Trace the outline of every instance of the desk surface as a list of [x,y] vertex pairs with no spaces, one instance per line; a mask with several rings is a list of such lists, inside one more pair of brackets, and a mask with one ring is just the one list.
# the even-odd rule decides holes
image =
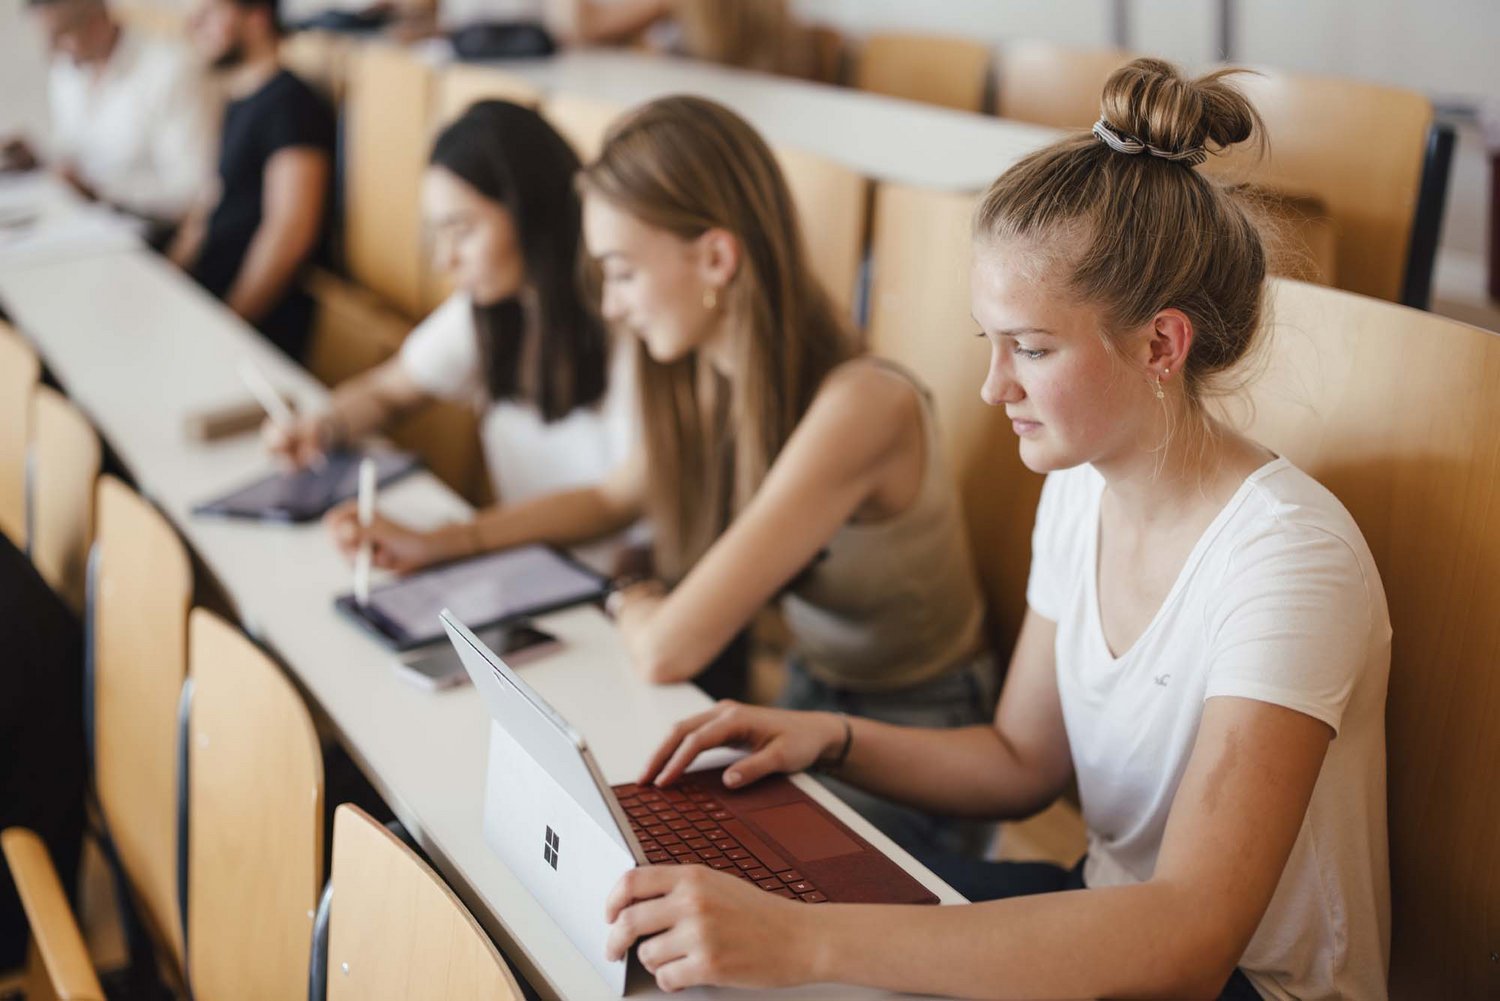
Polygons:
[[[190,517],[191,506],[256,475],[269,465],[254,435],[205,446],[185,439],[183,418],[194,410],[244,396],[235,367],[250,357],[306,408],[326,398],[321,386],[159,257],[143,252],[114,252],[0,273],[0,300],[152,500],[162,508],[233,601],[246,627],[285,662],[336,729],[343,743],[523,975],[545,994],[571,998],[600,997],[603,985],[559,929],[482,841],[482,803],[488,727],[483,702],[470,687],[433,694],[397,679],[383,647],[332,611],[333,598],[350,587],[350,571],[319,526],[268,526]],[[564,652],[525,668],[528,680],[587,737],[610,781],[632,780],[669,724],[709,703],[693,685],[654,687],[636,681],[609,621],[594,609],[576,609],[541,620],[566,643]],[[383,491],[381,508],[410,522],[433,523],[465,515],[466,505],[424,472]],[[872,843],[884,848],[949,903],[962,899],[809,778],[796,780]],[[797,996],[871,996],[854,988],[826,987]],[[631,995],[653,994],[656,986],[637,972]]]
[[979,191],[1017,160],[1065,134],[1059,130],[843,88],[727,68],[684,59],[609,50],[569,51],[545,60],[515,60],[494,63],[495,67],[525,79],[546,94],[563,93],[630,107],[668,94],[691,93],[714,99],[739,112],[774,145],[792,147],[832,159],[876,180],[948,190]]

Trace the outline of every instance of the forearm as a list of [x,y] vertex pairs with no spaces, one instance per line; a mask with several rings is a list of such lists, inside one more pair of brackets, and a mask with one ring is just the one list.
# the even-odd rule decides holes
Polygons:
[[1031,896],[958,907],[824,905],[811,928],[809,981],[854,983],[895,991],[973,998],[1214,998],[1239,959],[1236,946],[1219,931],[1210,906],[1179,888],[1151,881],[1143,884]]
[[836,777],[882,797],[905,803],[923,811],[942,815],[1006,819],[1028,816],[1053,803],[1062,789],[1014,751],[991,724],[948,729],[902,726],[849,716],[851,742],[848,756]]
[[343,383],[332,394],[325,417],[329,444],[347,444],[373,433],[428,402],[429,397],[392,374],[389,367],[400,361],[389,361]]
[[243,263],[225,298],[226,304],[237,314],[251,323],[257,323],[281,301],[311,250],[311,241],[289,227],[271,226],[263,224],[253,238]]
[[472,523],[455,526],[445,529],[461,538],[460,549],[467,552],[484,552],[503,549],[530,543],[545,543],[562,546],[584,543],[624,529],[634,521],[639,514],[613,506],[599,489],[586,487],[536,498],[519,504],[493,507],[477,513]]
[[198,211],[189,214],[180,226],[167,251],[167,258],[184,271],[191,271],[198,259],[206,232],[206,220]]

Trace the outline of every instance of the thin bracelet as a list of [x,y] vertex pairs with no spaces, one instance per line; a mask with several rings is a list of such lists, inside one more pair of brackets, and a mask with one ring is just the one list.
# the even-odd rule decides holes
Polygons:
[[844,765],[851,750],[853,737],[852,725],[846,713],[840,712],[838,714],[844,726],[844,740],[841,748],[837,755],[830,760],[816,762],[814,766],[815,770],[825,773],[830,773],[838,770]]

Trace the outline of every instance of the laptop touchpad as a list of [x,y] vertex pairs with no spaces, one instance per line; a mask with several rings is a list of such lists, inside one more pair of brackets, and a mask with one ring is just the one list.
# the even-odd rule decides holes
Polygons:
[[806,804],[793,804],[747,812],[742,818],[757,826],[799,860],[809,862],[861,851],[863,847],[851,839],[816,809]]

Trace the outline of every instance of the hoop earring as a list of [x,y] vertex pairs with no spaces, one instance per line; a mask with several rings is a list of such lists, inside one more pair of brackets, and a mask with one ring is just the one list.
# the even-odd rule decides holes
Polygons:
[[704,290],[702,301],[705,310],[710,311],[716,308],[718,301],[718,290],[711,286]]

